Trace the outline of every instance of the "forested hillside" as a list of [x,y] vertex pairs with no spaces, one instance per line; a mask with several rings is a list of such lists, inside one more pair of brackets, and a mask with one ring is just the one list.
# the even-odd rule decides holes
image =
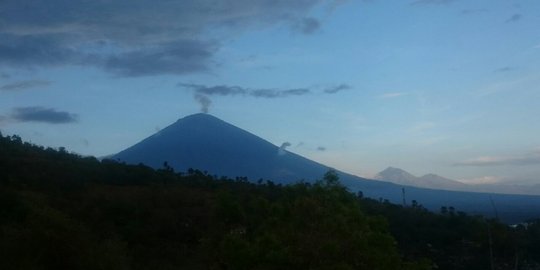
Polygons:
[[143,165],[129,165],[72,154],[63,149],[44,148],[23,142],[18,136],[0,136],[0,269],[500,269],[540,269],[540,223],[536,221],[513,227],[477,216],[470,216],[450,206],[441,206],[441,213],[428,212],[418,201],[406,207],[379,200],[365,199],[361,193],[351,194],[340,184],[338,175],[330,170],[315,184],[301,183],[284,186],[261,180],[253,182],[241,177],[234,179],[219,178],[202,171],[175,172],[165,161],[162,169],[155,170]]

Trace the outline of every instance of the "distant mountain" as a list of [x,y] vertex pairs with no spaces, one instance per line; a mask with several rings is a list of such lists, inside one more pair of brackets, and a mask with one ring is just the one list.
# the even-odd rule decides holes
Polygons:
[[458,181],[450,179],[431,173],[420,177],[415,176],[402,169],[393,167],[389,167],[375,175],[374,179],[394,183],[396,184],[424,188],[457,191],[488,193],[527,195],[540,195],[540,185],[526,185],[506,184],[502,183],[496,184],[468,184]]
[[402,185],[412,186],[416,186],[417,177],[401,169],[392,167],[389,167],[384,170],[378,173],[375,177],[375,179],[380,180],[388,181],[394,183]]
[[[155,168],[163,168],[165,162],[177,171],[185,172],[190,168],[206,171],[210,174],[220,176],[235,177],[239,176],[246,177],[251,181],[264,180],[271,180],[275,183],[287,184],[302,181],[312,182],[321,178],[328,171],[328,167],[288,151],[248,132],[208,114],[196,114],[180,119],[157,133],[126,149],[109,158],[130,164],[142,163]],[[427,187],[435,187],[435,184],[427,184],[436,177],[428,176],[417,178],[392,167],[387,173],[384,179],[392,182],[393,176],[401,176],[403,181],[398,184],[377,180],[366,179],[338,171],[341,182],[352,192],[361,192],[364,196],[380,200],[386,199],[391,202],[400,204],[405,200],[408,205],[413,199],[430,210],[438,211],[441,206],[451,206],[460,211],[466,211],[473,214],[494,215],[492,201],[496,203],[499,216],[504,222],[516,222],[531,218],[540,217],[540,196],[530,196],[461,192],[413,187],[413,181],[423,181]]]
[[422,185],[421,187],[450,190],[459,190],[464,191],[468,190],[468,185],[464,183],[454,180],[450,179],[434,174],[427,174],[418,178],[417,178]]
[[388,168],[382,171],[375,176],[375,179],[392,182],[397,184],[425,188],[447,190],[472,191],[472,188],[468,185],[458,181],[445,178],[435,174],[427,174],[421,177],[417,177],[401,169],[392,167],[388,167]]

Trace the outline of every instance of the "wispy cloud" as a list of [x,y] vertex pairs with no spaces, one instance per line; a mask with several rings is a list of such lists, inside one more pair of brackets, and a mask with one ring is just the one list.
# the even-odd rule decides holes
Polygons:
[[408,129],[409,132],[414,133],[425,132],[423,131],[429,130],[435,127],[437,125],[433,122],[426,121],[424,122],[419,122],[415,124]]
[[350,85],[346,84],[341,84],[336,86],[330,87],[329,87],[323,90],[325,94],[326,93],[329,94],[333,94],[346,90],[352,89],[352,87]]
[[282,98],[294,96],[300,96],[310,94],[311,90],[307,88],[279,89],[269,89],[255,88],[255,89],[236,86],[219,85],[215,86],[208,86],[196,84],[189,84],[181,83],[177,86],[183,87],[189,89],[193,91],[197,94],[209,96],[248,96],[260,98]]
[[248,89],[237,86],[228,86],[224,85],[212,86],[208,86],[193,84],[178,84],[178,86],[189,88],[193,90],[199,94],[210,95],[219,95],[223,96],[236,95],[244,95],[249,91]]
[[475,14],[484,13],[488,12],[488,9],[465,9],[460,12],[464,15],[471,15]]
[[520,156],[484,156],[471,159],[455,163],[454,166],[517,166],[536,165],[540,165],[540,151],[536,151],[531,153]]
[[452,3],[458,0],[417,0],[410,3],[410,4],[415,6],[428,5],[443,5]]
[[310,17],[306,17],[299,20],[293,25],[293,28],[300,33],[308,35],[316,32],[320,29],[321,25],[320,21],[318,19]]
[[194,84],[180,83],[176,85],[193,91],[195,100],[198,102],[201,107],[201,112],[208,113],[212,101],[209,96],[246,96],[250,97],[272,99],[306,95],[311,93],[311,90],[307,88],[279,89],[254,89],[237,86],[229,86],[225,85],[209,86]]
[[291,143],[287,142],[285,142],[279,147],[278,151],[278,155],[285,155],[286,153],[286,148],[291,146]]
[[31,88],[44,87],[48,86],[53,83],[51,81],[43,80],[28,80],[24,81],[20,81],[12,83],[7,84],[0,86],[0,91],[14,91],[23,90]]
[[187,74],[195,72],[206,72],[216,66],[214,57],[221,45],[220,39],[206,34],[212,30],[218,29],[226,33],[225,37],[274,25],[289,25],[296,31],[306,34],[315,33],[321,26],[321,21],[313,16],[315,9],[319,7],[335,8],[344,2],[343,0],[327,0],[251,1],[227,0],[220,1],[208,0],[179,0],[163,1],[139,0],[135,3],[131,0],[99,1],[76,0],[66,1],[25,1],[25,6],[21,9],[21,2],[16,0],[3,0],[0,15],[2,19],[0,46],[0,66],[15,68],[80,65],[99,68],[123,76],[139,76],[165,74]]
[[399,92],[393,92],[389,93],[386,93],[379,96],[377,97],[384,99],[388,99],[400,97],[407,95],[407,93]]
[[23,107],[15,108],[10,118],[17,122],[39,122],[53,124],[61,124],[72,123],[77,122],[78,116],[72,113],[61,111],[57,111],[56,109],[40,107]]
[[255,89],[250,91],[249,94],[250,95],[254,97],[263,98],[279,98],[293,96],[300,96],[308,94],[312,91],[306,88],[298,88],[296,89],[279,90],[271,89]]
[[538,77],[536,73],[531,75],[524,76],[511,80],[502,80],[493,82],[483,87],[482,87],[475,91],[475,94],[481,97],[505,92],[516,91],[520,91],[520,89],[524,89],[529,87],[529,85],[540,82],[540,77]]
[[508,23],[511,23],[516,22],[522,19],[522,15],[517,13],[515,14],[514,14],[504,22]]
[[[314,89],[306,88],[276,89],[266,88],[250,88],[238,86],[222,85],[209,86],[205,85],[189,83],[178,83],[177,86],[193,91],[195,100],[199,103],[202,112],[208,113],[212,101],[209,97],[214,96],[238,96],[258,98],[269,99],[296,97],[308,95],[314,93]],[[335,86],[329,87],[322,89],[322,93],[329,94],[334,94],[351,88],[351,86],[347,84],[340,84]],[[320,87],[317,91],[321,91]]]
[[506,67],[502,67],[494,70],[494,72],[508,72],[516,70],[516,68],[514,67],[508,66],[504,66]]

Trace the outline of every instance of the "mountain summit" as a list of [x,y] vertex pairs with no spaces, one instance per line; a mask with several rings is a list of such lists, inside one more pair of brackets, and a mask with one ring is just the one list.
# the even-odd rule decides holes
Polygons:
[[231,177],[244,176],[251,180],[264,179],[270,179],[277,182],[288,183],[302,179],[309,180],[319,179],[329,169],[327,167],[280,148],[257,136],[208,114],[201,113],[188,116],[179,120],[155,134],[113,156],[112,158],[121,161],[134,164],[143,163],[155,168],[161,168],[165,162],[177,171],[186,171],[190,168],[205,170],[214,175]]
[[413,175],[401,169],[392,167],[389,167],[384,170],[378,173],[375,177],[376,179],[383,180],[391,182],[402,185],[414,186],[416,185],[415,180],[418,178]]

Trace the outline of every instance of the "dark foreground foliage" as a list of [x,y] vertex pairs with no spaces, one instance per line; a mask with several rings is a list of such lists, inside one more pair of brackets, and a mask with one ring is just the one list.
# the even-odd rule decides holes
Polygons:
[[157,171],[142,165],[135,166],[82,157],[60,150],[46,149],[23,142],[18,136],[4,137],[0,135],[0,269],[431,269],[490,269],[492,260],[495,269],[537,269],[540,253],[540,222],[535,222],[512,228],[492,220],[468,216],[449,207],[441,214],[430,213],[416,203],[406,207],[364,198],[350,193],[340,185],[336,173],[330,172],[315,184],[302,183],[288,186],[276,185],[267,180],[254,185],[243,178],[232,179],[220,178],[195,170],[183,174],[174,172],[165,162],[163,169]]

